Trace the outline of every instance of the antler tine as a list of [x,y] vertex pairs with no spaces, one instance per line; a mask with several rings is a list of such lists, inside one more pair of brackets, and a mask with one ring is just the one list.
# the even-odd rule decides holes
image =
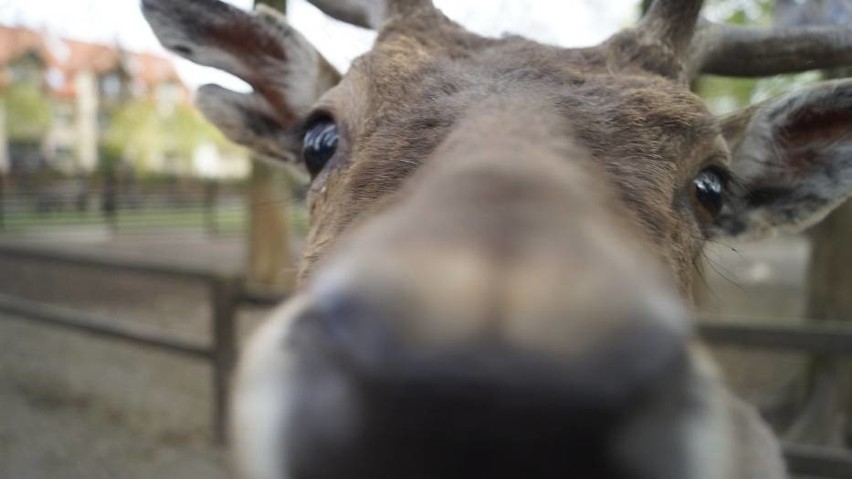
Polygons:
[[[141,0],[142,12],[159,40],[169,50],[193,62],[228,72],[244,80],[254,88],[256,98],[237,100],[238,96],[230,96],[208,89],[222,101],[233,105],[232,110],[244,110],[247,104],[257,111],[264,101],[269,107],[262,114],[273,117],[282,124],[293,124],[297,116],[309,108],[315,99],[316,93],[329,88],[339,80],[339,74],[299,32],[290,27],[283,15],[260,4],[254,12],[247,12],[218,0]],[[310,85],[315,89],[305,88],[300,85]],[[206,91],[199,91],[200,98]]]
[[639,30],[670,48],[675,57],[680,58],[685,55],[695,32],[700,12],[703,5],[703,0],[655,0],[639,24]]
[[714,24],[706,21],[701,24],[687,62],[687,77],[692,78],[702,73],[739,77],[756,77],[820,69],[852,66],[852,26],[809,26],[773,29]]
[[417,9],[432,7],[432,0],[308,0],[315,6],[328,15],[339,20],[358,26],[366,28],[378,29],[386,19],[396,15],[404,15]]

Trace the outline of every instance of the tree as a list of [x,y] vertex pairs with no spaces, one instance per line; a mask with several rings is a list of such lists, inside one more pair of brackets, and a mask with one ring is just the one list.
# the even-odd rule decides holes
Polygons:
[[7,135],[10,141],[40,142],[51,126],[51,105],[39,86],[31,83],[13,83],[0,94],[5,105],[7,124]]

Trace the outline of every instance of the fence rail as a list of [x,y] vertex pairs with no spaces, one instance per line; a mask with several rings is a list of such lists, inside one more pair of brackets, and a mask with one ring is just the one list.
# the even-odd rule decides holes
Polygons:
[[705,320],[699,323],[698,330],[702,338],[712,344],[718,345],[777,350],[824,355],[852,356],[852,323],[843,323],[819,321],[804,321],[791,324],[780,324],[763,321],[718,321],[710,322]]
[[[779,324],[771,322],[726,318],[723,322],[716,318],[704,316],[698,326],[698,332],[705,341],[715,346],[732,346],[750,349],[766,349],[820,355],[845,356],[852,358],[852,327],[847,323],[816,321],[799,321],[789,324]],[[823,447],[788,444],[783,449],[790,473],[810,478],[835,479],[852,479],[852,455],[847,451]]]
[[102,270],[132,272],[140,274],[198,281],[207,285],[211,306],[211,320],[212,337],[209,345],[198,345],[173,338],[154,329],[126,322],[122,323],[69,309],[0,294],[0,311],[22,319],[40,322],[159,349],[165,352],[194,357],[209,362],[213,368],[212,381],[213,413],[212,422],[214,438],[218,443],[225,443],[227,434],[230,376],[234,366],[237,352],[235,328],[237,304],[240,300],[241,278],[236,274],[175,265],[160,265],[147,262],[99,257],[89,254],[7,245],[0,245],[0,256],[36,261],[88,267]]
[[823,447],[798,445],[789,444],[784,447],[784,454],[790,473],[808,477],[828,479],[847,479],[852,478],[852,454],[846,451]]
[[208,346],[195,344],[177,339],[162,333],[155,329],[128,322],[122,323],[107,319],[98,318],[86,313],[81,313],[70,309],[0,294],[0,312],[50,324],[107,338],[116,339],[144,346],[159,348],[165,351],[186,356],[204,359],[210,359],[213,354],[212,348]]
[[[0,311],[18,317],[150,347],[207,361],[213,367],[213,427],[215,440],[222,444],[226,441],[229,380],[235,361],[237,349],[235,333],[236,309],[240,303],[270,304],[280,300],[280,296],[243,291],[241,278],[235,274],[174,265],[159,265],[140,261],[111,259],[85,254],[16,246],[0,245],[0,255],[29,260],[83,266],[107,270],[117,270],[204,282],[208,287],[212,309],[211,321],[213,334],[209,344],[196,344],[176,339],[151,328],[100,318],[84,313],[0,294]],[[698,327],[699,334],[711,344],[746,348],[793,351],[810,354],[852,356],[852,327],[837,323],[813,322],[790,324],[748,321],[709,321],[704,316]],[[852,478],[852,454],[840,450],[791,444],[785,447],[785,455],[791,472],[802,476],[841,479]]]

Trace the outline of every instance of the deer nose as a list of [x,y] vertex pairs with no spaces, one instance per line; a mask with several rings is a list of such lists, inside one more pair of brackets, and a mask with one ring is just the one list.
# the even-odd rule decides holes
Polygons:
[[[399,290],[387,285],[377,292],[375,279],[340,283],[315,291],[294,324],[291,337],[297,364],[287,448],[292,477],[334,478],[344,475],[355,478],[409,476],[411,467],[420,468],[417,477],[464,477],[472,475],[506,477],[506,471],[525,471],[531,477],[559,477],[566,474],[587,477],[621,477],[617,470],[641,467],[631,461],[646,460],[622,449],[617,444],[637,442],[635,438],[625,438],[643,407],[650,403],[676,408],[689,375],[684,333],[663,315],[682,314],[674,305],[650,303],[636,306],[631,318],[596,336],[594,345],[562,355],[524,347],[499,334],[462,338],[450,343],[420,342],[406,331],[404,314],[425,314],[413,304],[387,304],[385,293],[394,296]],[[663,419],[642,425],[642,434],[670,445],[666,460],[652,460],[654,467],[668,468],[647,477],[685,477],[676,452],[681,448],[676,413],[657,415]],[[339,399],[330,402],[329,393]]]
[[312,348],[322,350],[322,354],[331,355],[353,364],[365,365],[390,359],[393,350],[400,345],[395,341],[391,318],[385,308],[363,295],[359,295],[347,290],[332,290],[312,298],[311,306],[303,311],[294,325],[294,336],[300,341],[311,344]]
[[[550,310],[521,309],[519,317],[505,317],[509,313],[498,311],[500,299],[477,308],[459,308],[457,317],[452,317],[454,308],[441,304],[460,300],[456,297],[425,297],[411,292],[400,278],[374,279],[367,272],[350,276],[358,280],[326,285],[314,291],[309,304],[296,322],[293,331],[315,350],[365,370],[432,359],[439,363],[441,354],[457,357],[479,355],[482,363],[500,363],[505,358],[537,357],[566,373],[560,381],[575,381],[574,387],[594,395],[626,396],[650,383],[682,359],[689,332],[686,310],[675,296],[667,290],[649,292],[623,291],[621,295],[633,298],[611,298],[600,308],[565,309],[564,315]],[[454,331],[434,332],[421,324],[438,322],[445,324],[466,323]],[[529,322],[532,333],[516,324]]]
[[311,306],[306,313],[316,338],[322,338],[322,343],[361,360],[378,361],[408,352],[465,348],[477,343],[497,345],[507,350],[526,351],[566,363],[619,354],[627,358],[621,370],[628,376],[635,376],[628,368],[655,368],[645,363],[661,361],[674,349],[681,347],[690,333],[689,314],[674,290],[648,270],[616,260],[594,267],[583,267],[575,273],[547,258],[535,257],[507,266],[466,246],[445,246],[440,251],[422,250],[419,245],[413,248],[399,248],[388,255],[364,253],[354,258],[345,255],[331,267],[320,271],[306,290]]

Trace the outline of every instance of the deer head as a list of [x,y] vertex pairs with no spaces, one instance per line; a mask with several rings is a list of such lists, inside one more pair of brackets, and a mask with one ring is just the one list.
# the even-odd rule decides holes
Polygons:
[[193,61],[232,72],[254,86],[253,94],[238,94],[210,85],[198,91],[199,108],[230,138],[276,161],[301,163],[311,175],[311,228],[302,264],[300,290],[256,335],[244,356],[238,379],[235,424],[238,461],[247,478],[353,478],[560,477],[615,478],[783,478],[777,443],[750,409],[726,394],[692,334],[688,302],[694,266],[707,240],[801,229],[822,217],[852,191],[852,81],[827,82],[773,99],[726,118],[715,118],[686,85],[699,73],[762,75],[852,63],[851,29],[756,30],[715,25],[699,19],[702,1],[657,0],[639,24],[592,48],[562,49],[514,37],[491,39],[472,34],[442,15],[428,0],[313,0],[329,15],[380,31],[375,45],[342,78],[281,15],[262,7],[250,14],[214,0],[142,0],[145,15],[166,47]]

